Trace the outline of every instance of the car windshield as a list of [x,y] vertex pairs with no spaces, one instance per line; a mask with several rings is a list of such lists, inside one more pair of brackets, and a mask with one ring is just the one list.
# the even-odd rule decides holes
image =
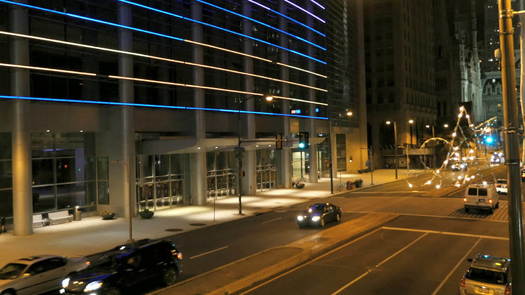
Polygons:
[[317,204],[313,205],[308,208],[308,212],[310,213],[317,212],[322,212],[324,209],[324,205],[320,204]]
[[470,268],[466,275],[467,280],[468,279],[477,281],[492,284],[506,284],[507,282],[507,278],[506,273],[483,269],[477,268]]
[[10,279],[14,279],[21,275],[25,269],[26,269],[27,265],[18,263],[10,263],[5,266],[1,269],[0,270],[0,279],[4,279],[5,280]]

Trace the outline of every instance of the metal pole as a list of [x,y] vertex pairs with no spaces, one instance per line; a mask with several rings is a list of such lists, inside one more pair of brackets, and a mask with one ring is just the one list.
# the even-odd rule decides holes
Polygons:
[[[525,102],[523,99],[525,96],[525,64],[525,27],[524,29],[525,23],[525,14],[519,14],[520,26],[520,95],[522,122],[525,127]],[[525,0],[520,0],[519,7],[520,11],[525,9]],[[523,148],[522,152],[521,161],[525,162],[525,148]],[[525,136],[522,139],[522,147],[525,147]],[[496,118],[498,119],[498,115]]]
[[373,172],[374,168],[373,163],[373,150],[371,146],[370,148],[369,162],[370,164],[370,173],[371,181],[370,185],[371,185],[375,184],[373,182]]
[[396,121],[393,122],[394,126],[394,140],[395,146],[394,150],[395,162],[395,179],[398,179],[398,173],[399,161],[397,153],[397,144],[398,146],[397,137],[397,126]]
[[330,187],[330,191],[332,195],[334,193],[333,180],[333,173],[332,146],[331,142],[332,138],[331,136],[332,132],[332,121],[329,117],[329,126],[328,139],[329,159]]
[[519,161],[518,122],[516,91],[513,31],[512,20],[512,11],[511,0],[498,0],[499,14],[499,31],[501,58],[502,93],[503,99],[504,123],[505,149],[505,155],[507,170],[509,205],[509,235],[511,263],[513,280],[512,294],[525,294],[525,256],[523,241],[522,207],[521,198],[521,185]]
[[241,148],[241,122],[240,113],[242,101],[243,100],[239,99],[238,116],[238,144],[237,148],[238,152],[237,151],[238,161],[238,214],[242,216],[242,178],[241,180],[242,174],[242,156],[243,156]]

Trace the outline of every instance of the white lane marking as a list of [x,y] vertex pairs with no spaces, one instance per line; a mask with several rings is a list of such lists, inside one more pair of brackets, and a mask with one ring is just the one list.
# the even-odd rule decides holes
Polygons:
[[349,242],[334,249],[330,250],[330,251],[315,258],[307,262],[289,270],[271,279],[260,284],[239,294],[244,295],[249,293],[266,285],[280,278],[298,270],[314,262],[319,260],[340,250],[351,245],[352,244],[365,238],[381,230],[380,228],[376,228],[376,229]]
[[345,213],[359,213],[363,214],[378,213],[387,213],[396,214],[400,216],[404,216],[425,217],[437,218],[458,219],[471,220],[489,222],[508,223],[508,220],[504,220],[484,219],[485,216],[480,215],[481,218],[468,217],[460,216],[438,215],[420,214],[404,213],[400,213],[381,211],[372,211],[363,210],[359,211],[345,211]]
[[278,218],[274,218],[263,222],[260,224],[265,224],[275,221],[282,219],[282,217],[276,217]]
[[229,247],[228,244],[227,246],[221,247],[216,249],[201,253],[202,254],[195,255],[191,257],[189,257],[189,259],[193,259],[201,257],[209,254],[223,250]]
[[495,236],[483,235],[474,234],[460,233],[455,232],[437,231],[433,230],[415,229],[408,228],[396,227],[383,226],[382,229],[386,230],[405,231],[415,232],[426,233],[437,234],[455,236],[468,237],[485,239],[498,240],[508,241],[509,239],[510,238],[504,237]]
[[478,239],[473,245],[467,252],[458,262],[454,267],[441,282],[431,295],[436,295],[441,289],[448,280],[450,277],[456,270],[465,260],[470,254],[474,248],[478,245],[481,240],[481,238],[478,238]]
[[[424,233],[414,240],[402,248],[383,260],[379,263],[375,265],[375,268],[377,268],[395,257],[410,247],[424,237],[428,235],[428,233]],[[372,269],[367,270],[367,271],[348,283],[343,286],[331,294],[331,295],[335,295],[340,293],[363,278],[369,274],[374,270]]]

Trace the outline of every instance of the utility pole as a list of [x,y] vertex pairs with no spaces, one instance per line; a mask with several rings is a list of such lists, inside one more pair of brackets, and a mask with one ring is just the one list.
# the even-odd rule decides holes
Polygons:
[[499,18],[499,34],[501,57],[501,67],[504,120],[505,155],[507,170],[509,205],[509,237],[511,262],[513,282],[512,291],[513,294],[525,294],[525,257],[523,241],[522,207],[521,198],[520,160],[518,135],[519,125],[517,112],[518,108],[516,96],[516,82],[515,71],[513,27],[512,22],[513,13],[511,4],[511,0],[498,0]]

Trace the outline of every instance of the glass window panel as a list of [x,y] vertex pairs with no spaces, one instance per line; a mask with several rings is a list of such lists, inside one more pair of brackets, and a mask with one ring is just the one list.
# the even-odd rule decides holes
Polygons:
[[36,159],[32,161],[33,184],[34,185],[50,184],[54,183],[53,172],[53,159]]
[[155,169],[155,175],[158,176],[168,175],[169,173],[169,155],[159,155],[161,156],[156,156]]
[[75,159],[73,158],[58,158],[60,159],[56,159],[56,171],[57,183],[62,183],[73,182],[77,181],[76,177],[75,164]]
[[55,187],[52,185],[48,186],[40,187],[33,187],[32,191],[33,207],[33,212],[39,212],[50,211],[55,209],[55,200],[56,202],[55,193]]
[[53,133],[49,132],[50,133],[32,133],[32,158],[52,157],[55,153],[54,144]]
[[0,135],[0,159],[10,159],[11,157],[11,134],[9,133],[1,132]]
[[100,181],[97,183],[98,191],[98,204],[109,204],[109,189],[108,182],[104,181]]
[[77,183],[75,184],[57,185],[57,205],[58,209],[67,208],[71,208],[77,206],[86,206],[86,194],[85,183]]
[[100,181],[108,181],[108,158],[106,157],[102,157],[97,159],[97,179]]
[[3,188],[9,188],[13,185],[12,184],[11,161],[0,161],[0,189]]
[[91,181],[86,183],[86,205],[90,205],[91,206],[96,204],[96,190],[97,190],[95,181]]
[[11,217],[12,215],[12,206],[13,208],[12,201],[12,190],[3,190],[1,191],[0,192],[0,217]]

